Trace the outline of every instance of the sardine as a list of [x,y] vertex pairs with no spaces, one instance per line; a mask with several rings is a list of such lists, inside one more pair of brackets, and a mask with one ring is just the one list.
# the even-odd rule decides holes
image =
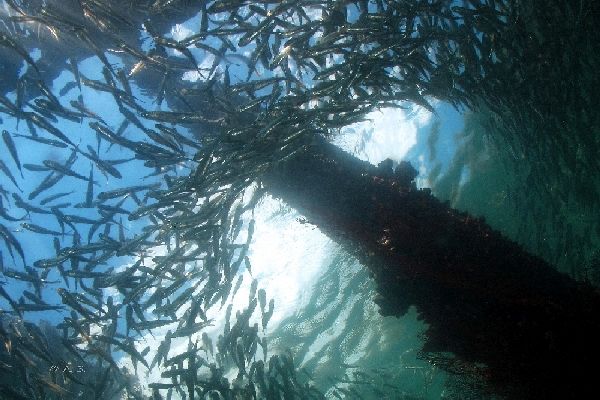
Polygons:
[[187,337],[193,334],[198,333],[204,328],[208,326],[212,326],[212,320],[208,320],[210,321],[195,323],[178,329],[172,334],[172,338]]
[[19,208],[23,209],[29,213],[46,214],[51,214],[51,212],[38,207],[37,207],[25,202],[20,196],[15,193],[12,193],[12,196],[15,202],[15,206]]
[[2,133],[3,140],[9,151],[11,155],[21,174],[22,179],[23,178],[23,174],[22,172],[21,165],[15,145],[10,134],[5,130],[3,130]]
[[266,304],[266,294],[265,290],[261,288],[261,289],[258,290],[258,295],[259,305],[262,313],[264,314],[264,312]]
[[75,144],[65,135],[62,132],[40,116],[32,112],[23,112],[22,115],[24,115],[26,119],[59,139],[75,148]]
[[36,197],[41,193],[49,189],[58,183],[65,175],[55,172],[51,172],[29,195],[27,199],[32,200]]
[[[61,141],[60,141],[44,138],[40,136],[31,136],[25,135],[15,134],[16,137],[21,137],[26,138],[30,140],[35,141],[39,143],[45,144],[60,148],[67,148],[68,146],[67,144]],[[25,167],[25,163],[23,166]],[[27,164],[30,165],[32,164]]]
[[[75,172],[61,164],[57,162],[50,160],[44,160],[43,163],[44,165],[60,174],[71,176],[81,180],[88,183],[88,178],[82,175]],[[93,184],[99,184],[95,181],[92,181]]]
[[75,192],[73,191],[68,192],[58,193],[47,197],[40,201],[40,205],[44,205],[50,202],[65,196],[67,196]]
[[8,34],[4,33],[0,33],[0,46],[8,48],[14,51],[20,55],[36,72],[40,76],[40,72],[36,64],[27,51],[16,41],[11,38]]
[[61,97],[64,96],[71,90],[78,86],[78,83],[74,81],[68,81],[62,89],[60,89],[59,94]]
[[0,162],[0,170],[8,177],[18,190],[22,192],[22,190],[19,186],[15,178],[8,167],[6,165],[1,159]]
[[73,57],[69,58],[69,65],[75,79],[75,81],[80,92],[81,92],[81,76],[80,76],[77,62]]
[[4,207],[2,197],[0,197],[0,217],[12,222],[17,222],[23,220],[27,217],[27,214],[20,218],[16,218],[9,215]]
[[20,303],[18,304],[17,305],[17,309],[21,312],[31,312],[54,311],[59,311],[64,309],[64,307],[62,306],[58,306],[46,304],[28,304]]
[[41,234],[42,234],[54,235],[59,236],[63,234],[60,232],[51,230],[35,224],[29,223],[22,223],[21,226],[26,229],[33,232]]
[[92,206],[93,196],[93,181],[94,183],[93,176],[93,165],[91,165],[86,194],[85,206],[89,208],[93,207]]

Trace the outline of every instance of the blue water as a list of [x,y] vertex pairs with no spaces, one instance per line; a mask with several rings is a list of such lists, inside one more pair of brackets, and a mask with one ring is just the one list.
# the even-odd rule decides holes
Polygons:
[[[329,398],[407,398],[436,399],[449,397],[455,381],[434,364],[420,358],[423,334],[427,328],[414,307],[402,318],[382,317],[373,301],[376,290],[364,266],[327,237],[314,225],[284,203],[267,195],[251,214],[246,213],[238,241],[247,239],[249,219],[254,219],[256,227],[248,255],[251,270],[243,264],[233,282],[242,279],[238,291],[205,312],[213,324],[203,330],[215,344],[225,325],[224,316],[227,305],[232,304],[232,318],[247,307],[253,281],[275,303],[274,313],[266,329],[260,328],[260,336],[267,337],[268,351],[266,356],[258,349],[256,359],[267,360],[273,354],[291,352],[298,370]],[[543,250],[531,238],[562,240],[562,229],[553,228],[543,233],[527,219],[528,209],[516,211],[515,188],[522,183],[514,170],[521,167],[485,140],[487,131],[471,114],[456,110],[449,104],[430,99],[436,113],[405,103],[406,109],[384,108],[368,114],[365,121],[342,128],[332,136],[332,142],[359,159],[376,164],[390,157],[396,164],[407,159],[419,172],[417,183],[419,187],[431,187],[436,195],[454,206],[486,217],[491,224],[513,238],[519,238],[534,252]],[[21,163],[41,164],[43,160],[66,161],[72,149],[59,149],[35,143],[13,134],[31,134],[26,123],[2,114],[2,127],[14,137]],[[122,187],[154,183],[166,184],[162,174],[148,177],[154,171],[138,159],[117,166],[123,179],[102,174],[94,165],[94,195]],[[75,87],[59,99],[65,105],[81,96],[85,106],[102,118],[114,133],[124,120],[112,95],[82,85],[82,91]],[[18,239],[25,251],[28,266],[38,259],[55,257],[52,236],[31,233],[14,222],[1,221]],[[238,57],[224,57],[215,69],[219,82],[224,82],[227,73],[232,84],[246,80],[249,72],[241,58],[252,56],[256,45],[250,44],[238,49]],[[24,171],[22,179],[4,147],[0,157],[16,177],[23,194],[4,175],[0,175],[1,187],[26,199],[47,173]],[[98,146],[96,133],[88,126],[89,119],[80,124],[60,118],[55,125],[81,149]],[[34,199],[33,204],[50,195],[73,190],[72,194],[55,202],[83,203],[87,184],[66,175],[59,184]],[[202,72],[189,70],[182,78],[189,83],[202,81],[215,60],[214,56],[195,47],[189,47]],[[146,359],[151,360],[173,325],[136,338],[135,347],[139,351],[149,348]],[[133,94],[143,109],[169,111],[167,101],[157,106],[155,95],[141,89],[132,82]],[[43,299],[52,304],[61,302],[56,289],[66,287],[58,270],[52,270],[47,278],[51,283],[44,288]],[[140,233],[149,220],[129,221],[125,215],[116,219],[107,233],[117,238],[118,222],[122,222],[127,238]],[[94,56],[78,62],[79,70],[86,78],[103,81],[102,62]],[[134,155],[131,151],[101,140],[98,153],[102,159],[127,159]],[[201,20],[197,17],[173,27],[166,37],[181,40],[196,32]],[[113,257],[95,270],[120,272],[135,263],[136,256]],[[24,290],[33,290],[32,285],[4,277],[4,288],[12,298],[18,299]],[[138,365],[137,374],[143,387],[161,379],[162,366],[149,371]],[[200,333],[172,341],[169,356],[182,353],[200,337]],[[45,320],[57,325],[67,314],[63,312],[27,313],[27,319],[36,322]],[[29,222],[54,230],[61,229],[54,216],[33,214]],[[66,69],[48,86],[56,94],[74,78],[74,74]],[[168,173],[171,177],[186,176],[195,170],[196,163],[185,160]],[[4,268],[24,269],[17,255],[13,260],[6,246],[1,244]],[[89,218],[98,218],[97,210],[69,206],[63,212]],[[151,269],[155,264],[151,257],[163,257],[170,252],[165,244],[152,249],[144,265]],[[131,123],[123,135],[128,139],[150,142],[146,135]],[[259,66],[251,79],[284,75],[282,66],[271,71]],[[72,169],[85,176],[90,172],[91,162],[80,155]],[[117,51],[107,52],[108,62],[116,69],[128,67]],[[593,218],[566,203],[568,218],[574,227],[576,215],[583,214],[582,220]],[[116,305],[123,303],[123,295],[113,288],[103,289],[104,299],[111,295]],[[118,363],[133,372],[131,360],[122,352],[114,352]],[[10,196],[3,201],[7,211],[14,216],[22,215]],[[140,28],[143,52],[151,49],[151,37]],[[60,237],[61,247],[71,246],[73,233],[68,226],[64,237]],[[176,125],[179,133],[191,138],[195,137],[194,129]],[[173,298],[198,283],[190,280],[175,292]],[[135,210],[136,202],[128,195],[121,207]],[[88,242],[88,226],[79,225],[83,244]],[[262,323],[260,313],[256,312],[250,319],[250,325]],[[166,52],[185,62],[185,56],[169,48]],[[344,61],[338,56],[327,58],[328,66]],[[205,44],[219,48],[220,42],[212,36]],[[233,382],[237,372],[234,366],[225,375]],[[140,118],[146,128],[153,129],[156,122]],[[32,71],[23,61],[19,76]],[[10,310],[8,303],[0,297],[0,309]],[[315,83],[306,75],[303,82],[308,88]],[[30,55],[37,61],[42,53],[33,49]],[[17,93],[5,94],[9,101],[16,102]],[[307,10],[311,17],[319,17],[318,9]],[[356,10],[350,9],[349,21],[356,19]],[[252,186],[239,203],[249,200]],[[150,318],[155,307],[150,305],[145,315]],[[8,15],[5,6],[0,15],[5,22]],[[297,74],[297,66],[289,62],[290,71]],[[121,334],[125,329],[122,319],[117,329]],[[188,305],[176,312],[181,319]],[[216,29],[219,16],[208,27]],[[242,35],[234,35],[231,42],[236,43]],[[98,240],[102,226],[91,239]],[[148,298],[157,288],[151,288],[144,298]],[[190,159],[194,156],[192,148],[187,149]],[[92,334],[100,332],[101,327],[95,326]],[[50,138],[41,128],[39,135]],[[69,290],[75,291],[72,280]]]

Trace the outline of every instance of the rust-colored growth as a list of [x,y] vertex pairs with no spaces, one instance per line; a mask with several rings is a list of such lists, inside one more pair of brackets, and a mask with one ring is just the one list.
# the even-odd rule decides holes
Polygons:
[[518,245],[491,228],[483,220],[455,210],[433,197],[428,189],[419,190],[402,175],[390,174],[388,168],[379,168],[356,159],[322,140],[308,147],[303,153],[276,168],[263,178],[268,190],[301,212],[329,236],[340,243],[366,265],[377,283],[378,293],[376,300],[382,315],[402,316],[410,305],[416,305],[421,317],[429,324],[424,352],[453,352],[463,363],[485,364],[488,369],[475,368],[497,391],[511,398],[575,398],[593,388],[594,361],[600,355],[598,350],[600,297],[596,291],[556,271],[541,259],[527,253]]

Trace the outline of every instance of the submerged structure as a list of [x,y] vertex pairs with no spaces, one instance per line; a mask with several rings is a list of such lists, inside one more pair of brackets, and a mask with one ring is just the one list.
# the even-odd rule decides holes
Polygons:
[[340,242],[369,269],[378,286],[376,302],[384,316],[403,316],[413,304],[428,326],[423,351],[432,353],[431,358],[457,374],[472,374],[494,386],[499,393],[510,398],[565,397],[582,395],[591,389],[594,362],[599,348],[594,343],[600,328],[597,312],[600,302],[600,295],[596,289],[558,272],[540,258],[528,254],[521,247],[487,225],[484,220],[453,209],[433,197],[428,189],[419,190],[412,181],[417,172],[408,165],[399,165],[394,174],[385,161],[377,167],[355,159],[331,145],[321,142],[267,176],[265,184],[269,191],[285,200],[331,237]]

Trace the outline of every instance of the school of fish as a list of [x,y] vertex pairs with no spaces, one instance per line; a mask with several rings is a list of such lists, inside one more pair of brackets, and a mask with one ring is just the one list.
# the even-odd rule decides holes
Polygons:
[[[112,399],[125,392],[128,398],[147,398],[130,374],[120,369],[117,354],[127,357],[135,368],[162,368],[161,381],[148,383],[152,398],[262,399],[325,398],[308,380],[298,377],[292,354],[270,354],[265,333],[276,304],[254,278],[246,308],[232,316],[232,300],[251,271],[249,252],[254,230],[253,210],[265,193],[259,176],[305,148],[316,134],[326,136],[381,107],[419,106],[434,112],[430,99],[440,98],[458,107],[475,107],[479,102],[498,103],[477,89],[503,58],[501,31],[510,15],[509,1],[469,0],[458,6],[448,0],[407,1],[225,0],[190,2],[179,0],[113,1],[85,0],[68,2],[3,0],[0,15],[0,51],[7,78],[13,65],[14,82],[0,84],[0,114],[3,121],[15,121],[15,127],[2,129],[0,204],[0,299],[0,370],[6,379],[0,379],[0,388],[8,399],[79,398]],[[21,240],[24,231],[53,246],[54,255],[40,257]],[[182,40],[169,35],[173,22],[197,18],[198,28]],[[57,312],[63,321],[55,327],[41,327],[27,320],[30,314]],[[27,145],[41,146],[59,157],[31,162],[22,152]],[[111,122],[89,94],[108,96],[119,122]],[[141,337],[160,331],[165,335],[157,349],[141,348]],[[224,312],[225,328],[215,341],[204,332]],[[136,184],[119,186],[131,169],[148,173]],[[95,59],[99,75],[92,77],[80,67],[88,59]],[[170,350],[176,341],[187,342],[187,351],[176,355]],[[52,81],[64,71],[70,79],[57,89]],[[340,386],[334,393],[337,398],[356,396]],[[25,288],[19,297],[7,289],[17,282]],[[190,72],[200,78],[195,82],[181,78]],[[63,130],[64,124],[76,124],[77,129]]]

